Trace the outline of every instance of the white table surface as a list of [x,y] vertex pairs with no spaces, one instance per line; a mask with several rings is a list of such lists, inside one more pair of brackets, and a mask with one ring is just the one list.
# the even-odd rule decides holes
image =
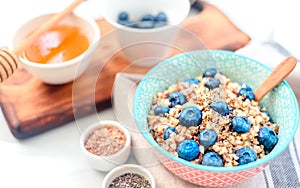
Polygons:
[[[10,132],[1,112],[0,123],[0,147],[2,151],[0,153],[0,187],[5,188],[15,188],[19,187],[30,188],[46,187],[67,188],[81,188],[86,187],[93,188],[99,187],[106,173],[99,172],[91,168],[85,159],[79,147],[79,142],[80,132],[75,122],[69,123],[63,126],[25,140],[20,141],[15,139]],[[81,130],[85,129],[84,125],[89,125],[93,119],[97,118],[96,115],[92,115],[78,120],[79,125],[83,125],[80,129]],[[101,119],[106,119],[115,120],[112,109],[108,109],[98,114]],[[135,158],[131,155],[127,163],[136,163]]]

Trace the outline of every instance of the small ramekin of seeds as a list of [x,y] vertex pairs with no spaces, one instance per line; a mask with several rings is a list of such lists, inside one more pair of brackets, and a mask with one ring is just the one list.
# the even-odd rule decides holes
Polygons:
[[145,168],[142,166],[134,164],[124,164],[126,165],[119,166],[111,170],[105,177],[102,182],[102,188],[151,188],[155,188],[156,186],[154,178],[150,171]]
[[125,163],[129,157],[131,149],[131,139],[129,131],[123,126],[119,122],[110,120],[104,120],[95,123],[91,125],[81,134],[80,141],[80,145],[83,152],[91,166],[97,170],[106,172],[112,169],[117,166],[121,165]]

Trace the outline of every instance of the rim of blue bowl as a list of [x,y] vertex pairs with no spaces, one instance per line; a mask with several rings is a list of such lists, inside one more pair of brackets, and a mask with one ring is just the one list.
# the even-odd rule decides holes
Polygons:
[[[227,167],[218,167],[201,165],[190,162],[175,156],[170,153],[162,148],[150,135],[149,131],[141,131],[140,126],[136,125],[144,137],[148,142],[153,147],[160,153],[166,157],[176,162],[191,168],[199,170],[214,172],[231,172],[242,171],[251,169],[256,168],[269,163],[273,159],[277,157],[280,154],[287,148],[294,136],[298,127],[299,117],[299,112],[298,103],[295,95],[293,91],[287,82],[283,79],[283,84],[287,87],[289,92],[290,92],[294,102],[294,107],[296,110],[296,118],[293,125],[292,136],[286,139],[286,140],[281,148],[275,152],[274,151],[260,159],[254,162],[239,166]],[[168,59],[153,67],[145,76],[146,77],[152,74],[162,66],[168,63],[172,63],[172,60],[176,59],[181,56],[186,56],[191,55],[195,53],[199,54],[200,53],[221,54],[225,54],[234,55],[240,58],[252,61],[258,64],[271,72],[272,69],[265,65],[255,60],[248,57],[237,54],[231,51],[221,50],[197,50],[188,52],[179,54]],[[142,121],[136,119],[138,112],[137,105],[133,105],[133,111],[134,118],[137,123]],[[138,85],[134,96],[138,96],[141,91]],[[137,104],[136,97],[134,98],[133,104]],[[143,82],[143,80],[140,81]]]

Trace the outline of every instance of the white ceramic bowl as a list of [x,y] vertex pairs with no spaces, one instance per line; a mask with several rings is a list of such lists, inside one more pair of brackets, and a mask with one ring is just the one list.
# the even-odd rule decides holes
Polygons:
[[[188,0],[138,0],[125,0],[121,1],[117,0],[104,0],[101,11],[103,16],[110,24],[114,26],[123,54],[124,58],[132,63],[145,58],[166,58],[170,53],[173,48],[173,43],[178,33],[180,23],[188,16],[190,9],[190,1]],[[125,27],[117,22],[119,13],[123,11],[128,12],[130,20],[136,20],[136,21],[146,14],[151,14],[155,15],[161,11],[167,14],[168,20],[168,25],[151,29],[145,29]],[[154,60],[152,65],[150,62],[138,64],[141,66],[152,66],[158,62]]]
[[[97,170],[106,172],[114,168],[123,164],[128,160],[131,150],[131,139],[129,131],[122,125],[119,122],[110,120],[104,120],[95,123],[91,125],[82,132],[80,139],[80,146],[86,158],[91,166]],[[111,155],[107,156],[100,156],[90,153],[85,147],[85,142],[88,137],[93,131],[102,127],[108,127],[111,126],[115,127],[119,129],[124,133],[126,138],[126,142],[123,148],[117,152]]]
[[134,164],[127,164],[115,168],[108,173],[103,180],[101,188],[108,188],[112,181],[116,178],[124,174],[129,173],[135,173],[140,175],[146,178],[149,182],[151,186],[151,188],[155,188],[156,186],[155,181],[153,176],[147,169],[142,166]]
[[[74,13],[65,18],[58,23],[61,24],[70,25],[80,27],[81,31],[88,39],[90,44],[88,49],[80,55],[70,60],[61,63],[51,64],[42,64],[30,61],[25,58],[21,55],[19,59],[25,69],[32,74],[44,82],[48,84],[62,84],[67,83],[72,81],[81,75],[85,71],[88,66],[91,59],[92,54],[97,47],[100,39],[100,29],[95,20],[84,15]],[[50,14],[41,15],[30,20],[25,23],[17,29],[13,37],[12,42],[10,46],[11,50],[12,50],[30,33],[50,18],[54,13],[48,13]]]

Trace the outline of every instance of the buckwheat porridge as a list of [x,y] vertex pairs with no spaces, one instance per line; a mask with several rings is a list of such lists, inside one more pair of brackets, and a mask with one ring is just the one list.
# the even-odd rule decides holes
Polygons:
[[152,106],[148,118],[149,130],[153,138],[160,146],[173,155],[194,163],[211,166],[223,166],[227,167],[241,165],[253,162],[265,156],[274,148],[278,141],[278,132],[279,126],[272,121],[266,109],[262,107],[255,101],[255,97],[253,91],[250,86],[246,84],[233,82],[227,77],[214,68],[210,68],[205,70],[203,74],[195,78],[191,78],[168,87],[165,91],[157,93],[154,97]]

